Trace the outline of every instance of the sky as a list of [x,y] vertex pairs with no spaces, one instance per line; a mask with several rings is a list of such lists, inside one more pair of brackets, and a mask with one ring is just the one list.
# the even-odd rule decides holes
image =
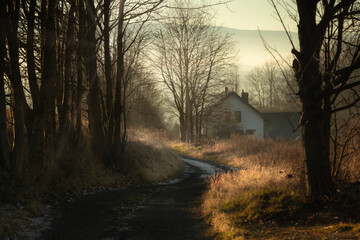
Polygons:
[[[257,30],[258,28],[261,30],[283,30],[281,23],[276,19],[276,15],[274,9],[267,0],[234,0],[226,5],[228,6],[222,5],[217,8],[217,25],[244,30]],[[290,28],[291,31],[296,31],[296,23],[292,21],[288,16],[287,18],[280,6],[279,8],[280,12],[285,18],[286,26]]]
[[[238,63],[244,79],[249,72],[256,66],[259,66],[263,64],[267,61],[273,60],[273,58],[265,48],[259,34],[258,30],[262,31],[262,34],[266,41],[274,48],[278,50],[281,55],[287,59],[290,54],[291,46],[287,36],[285,33],[282,25],[278,19],[275,10],[268,0],[234,0],[226,5],[220,5],[215,8],[217,15],[215,19],[216,25],[231,28],[242,30],[254,30],[241,33],[239,31],[235,32],[234,38],[236,42],[236,46],[239,52],[237,61]],[[278,8],[286,26],[291,32],[297,32],[297,23],[292,20],[280,5]],[[291,35],[294,36],[293,41],[297,39],[296,35]],[[293,2],[289,0],[288,3]]]

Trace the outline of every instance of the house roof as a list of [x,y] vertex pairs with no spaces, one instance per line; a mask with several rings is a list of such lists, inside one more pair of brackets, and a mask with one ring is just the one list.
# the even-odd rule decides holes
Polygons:
[[215,103],[209,107],[205,114],[205,115],[209,115],[213,110],[214,109],[221,104],[227,99],[232,96],[236,97],[237,98],[244,104],[251,108],[254,111],[262,118],[263,118],[262,114],[254,107],[250,104],[248,102],[244,101],[242,97],[241,97],[235,92],[229,92],[227,93],[226,93]]

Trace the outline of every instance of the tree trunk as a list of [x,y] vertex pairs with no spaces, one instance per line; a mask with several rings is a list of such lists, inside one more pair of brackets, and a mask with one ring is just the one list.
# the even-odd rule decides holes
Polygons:
[[106,90],[106,109],[107,131],[107,138],[109,146],[112,146],[114,135],[113,102],[113,91],[112,70],[110,50],[110,28],[109,24],[110,18],[110,0],[105,0],[104,3],[104,52],[105,68]]
[[195,107],[195,121],[194,119],[195,125],[195,144],[199,144],[200,140],[200,131],[199,129],[200,125],[199,120],[200,122],[199,117],[200,113],[199,112],[198,107]]
[[98,75],[97,71],[96,44],[96,40],[95,36],[96,28],[95,9],[93,0],[86,1],[86,9],[87,27],[88,31],[87,35],[86,54],[86,58],[87,60],[85,64],[87,72],[87,76],[89,84],[88,105],[89,127],[91,136],[91,140],[92,148],[96,156],[101,159],[104,160],[105,153],[106,149],[105,148],[106,144],[101,117],[102,115],[100,105],[100,92]]
[[70,92],[71,72],[72,68],[71,66],[72,58],[72,54],[74,47],[74,39],[73,39],[75,19],[74,15],[75,11],[75,7],[73,3],[71,5],[69,13],[67,31],[66,35],[65,54],[65,81],[64,86],[63,101],[61,109],[59,116],[59,134],[62,135],[68,133],[69,127],[69,102]]
[[[190,97],[190,92],[189,79],[187,78],[185,85],[185,116],[186,134],[186,140],[184,140],[188,143],[190,143],[191,133],[191,114],[192,116]],[[186,66],[185,67],[186,69]]]
[[[22,165],[23,147],[25,140],[24,129],[25,131],[24,124],[24,103],[20,93],[19,94],[20,88],[19,84],[17,84],[14,91],[15,95],[15,142],[13,150],[11,153],[11,163],[12,173],[14,177],[17,181],[21,181],[22,179]],[[23,91],[22,86],[21,87],[21,91]]]
[[[36,4],[36,0],[31,0],[30,3],[29,10],[26,15],[28,24],[26,46],[26,62],[28,73],[28,80],[29,84],[32,103],[32,111],[27,104],[25,104],[25,124],[27,128],[27,138],[28,144],[31,144],[33,130],[35,113],[38,111],[39,97],[39,87],[37,83],[36,68],[35,58],[34,51],[35,53],[34,46],[34,38],[35,18]],[[25,102],[26,103],[26,100],[22,100]],[[23,10],[26,12],[26,9]]]
[[112,148],[112,153],[114,160],[118,161],[122,161],[122,153],[123,149],[122,145],[123,135],[121,127],[121,116],[124,110],[122,104],[122,90],[123,86],[122,86],[124,75],[124,64],[123,41],[123,28],[124,8],[125,0],[120,0],[119,13],[118,19],[119,19],[118,25],[117,48],[117,72],[116,76],[115,97],[115,102],[113,111],[114,113],[115,128],[114,135],[114,140]]
[[76,121],[75,140],[77,144],[79,144],[82,137],[82,99],[84,90],[83,83],[83,58],[84,52],[83,45],[85,38],[85,26],[84,24],[86,20],[85,18],[84,9],[84,4],[82,0],[78,0],[77,2],[77,6],[79,22],[78,30],[77,51],[77,77],[76,100]]
[[180,132],[181,142],[186,142],[187,140],[187,127],[185,118],[184,114],[181,114],[180,112]]
[[5,81],[4,76],[5,59],[6,53],[5,36],[6,18],[7,18],[6,14],[5,3],[4,1],[0,1],[0,25],[5,27],[0,27],[0,166],[4,167],[5,169],[9,170],[11,169],[10,156],[10,148],[8,138],[7,124],[6,105],[5,93],[4,84]]
[[309,188],[311,197],[316,199],[324,195],[330,195],[334,193],[334,186],[330,174],[329,144],[330,132],[330,113],[328,109],[324,109],[324,102],[322,90],[322,78],[319,68],[320,51],[323,37],[318,31],[316,23],[316,13],[317,1],[303,1],[297,0],[300,21],[298,29],[300,48],[300,53],[293,49],[293,52],[297,58],[295,66],[295,76],[298,82],[300,99],[302,106],[302,132],[305,149],[308,179]]
[[14,91],[15,109],[14,107],[15,123],[15,140],[13,149],[11,153],[11,167],[14,178],[19,182],[22,178],[22,165],[23,145],[25,140],[24,129],[24,110],[25,100],[21,78],[19,62],[19,50],[17,40],[20,0],[13,2],[9,0],[8,5],[9,17],[10,21],[7,22],[7,39],[10,58],[10,67],[11,71],[10,78]]
[[34,51],[34,34],[35,20],[36,0],[31,0],[27,19],[28,23],[27,37],[26,48],[27,57],[28,79],[30,88],[31,98],[32,96],[33,109],[35,112],[38,110],[39,98],[39,88],[37,83],[36,70]]
[[[54,127],[55,121],[55,102],[56,92],[55,83],[57,79],[57,68],[56,47],[55,24],[54,22],[55,18],[55,2],[43,0],[42,4],[41,13],[43,18],[42,21],[42,42],[43,46],[41,70],[42,71],[40,92],[38,110],[35,114],[35,119],[32,137],[31,148],[31,159],[41,173],[43,170],[43,152],[45,148],[54,149],[55,143],[55,131]],[[46,146],[44,145],[46,140]]]
[[194,143],[194,123],[193,108],[193,101],[191,101],[190,110],[189,128],[189,143]]
[[303,139],[305,148],[308,179],[309,188],[311,197],[316,198],[320,196],[332,194],[334,190],[334,188],[330,173],[329,151],[330,127],[330,114],[323,113],[321,107],[321,101],[309,103],[308,101],[312,96],[306,96],[307,100],[303,99],[302,100],[303,105],[302,110],[307,122],[305,126],[303,126]]
[[57,54],[56,49],[57,49],[56,26],[55,28],[56,19],[55,12],[56,14],[57,4],[56,6],[57,1],[53,1],[45,0],[48,2],[46,23],[45,42],[43,58],[43,66],[42,70],[44,79],[46,83],[46,92],[45,96],[46,100],[45,107],[46,105],[45,126],[45,133],[46,147],[51,150],[55,150],[56,136],[56,123],[55,119],[56,109],[56,84],[58,81]]

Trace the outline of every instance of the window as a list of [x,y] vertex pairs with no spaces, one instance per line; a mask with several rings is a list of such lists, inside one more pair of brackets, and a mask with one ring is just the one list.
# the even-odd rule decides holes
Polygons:
[[224,121],[225,121],[229,122],[230,120],[230,115],[231,117],[230,112],[231,111],[225,111],[224,114]]
[[235,114],[235,118],[236,122],[241,122],[241,111],[236,111]]

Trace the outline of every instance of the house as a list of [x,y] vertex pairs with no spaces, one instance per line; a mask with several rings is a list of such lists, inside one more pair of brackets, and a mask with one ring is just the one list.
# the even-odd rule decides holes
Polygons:
[[229,92],[225,88],[225,92],[219,100],[214,104],[210,106],[205,115],[205,118],[203,130],[203,136],[208,137],[228,137],[230,134],[235,133],[242,135],[255,135],[261,139],[266,138],[271,138],[275,139],[280,138],[288,140],[296,140],[301,138],[301,131],[298,129],[294,132],[299,122],[300,116],[298,112],[277,112],[261,113],[248,102],[248,93],[242,91],[241,96],[234,92]]
[[218,136],[223,137],[228,136],[232,133],[237,133],[241,135],[255,135],[262,139],[264,138],[264,121],[263,117],[259,111],[249,104],[248,97],[248,93],[243,91],[241,97],[236,92],[228,92],[226,87],[225,93],[219,100],[208,109],[205,115],[205,122],[203,130],[203,135],[206,137],[214,137]]
[[299,112],[270,112],[268,113],[262,113],[264,121],[264,134],[265,138],[272,138],[274,139],[279,138],[289,140],[294,140],[299,139],[301,135],[301,131],[299,128],[295,131],[294,131],[299,123],[300,117]]

